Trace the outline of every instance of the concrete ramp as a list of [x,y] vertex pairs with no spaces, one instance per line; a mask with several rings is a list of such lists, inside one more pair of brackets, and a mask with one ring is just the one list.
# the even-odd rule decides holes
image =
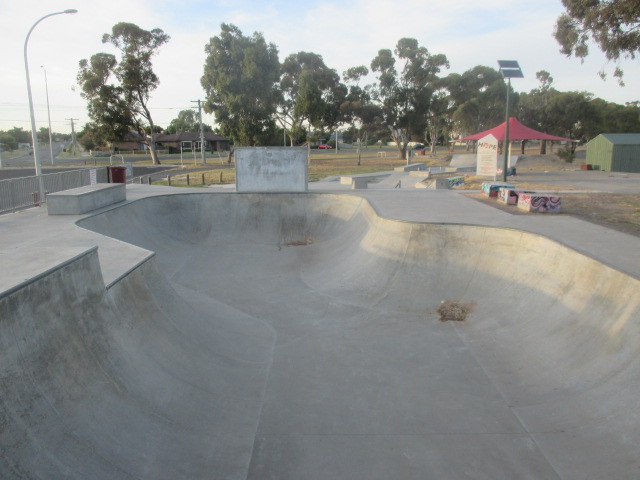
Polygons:
[[476,165],[477,161],[477,154],[473,153],[469,153],[465,154],[453,154],[450,164],[451,167],[471,167]]
[[[421,479],[532,479],[635,478],[640,466],[640,421],[636,413],[639,392],[640,281],[548,239],[522,231],[478,226],[411,223],[380,218],[364,198],[345,195],[275,194],[185,194],[142,199],[83,220],[81,226],[157,253],[107,290],[95,248],[0,296],[0,478],[145,479]],[[466,321],[444,323],[436,311],[447,300],[469,306]]]
[[184,299],[157,273],[152,259],[106,292],[95,249],[0,300],[1,401],[0,478],[84,479],[159,478],[210,478],[212,468],[223,478],[243,478],[252,454],[253,443],[275,335],[269,326],[212,300]]

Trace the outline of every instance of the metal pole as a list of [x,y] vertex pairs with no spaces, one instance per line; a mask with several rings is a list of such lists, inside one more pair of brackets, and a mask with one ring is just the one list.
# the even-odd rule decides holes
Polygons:
[[34,161],[36,174],[39,180],[39,201],[44,201],[44,187],[42,177],[42,171],[38,156],[38,143],[32,94],[31,90],[28,60],[28,43],[31,33],[40,22],[49,17],[62,14],[70,14],[78,12],[74,9],[70,9],[59,12],[56,12],[45,15],[35,22],[29,30],[24,43],[24,59],[26,79],[29,103],[31,121],[32,137]]
[[506,183],[507,179],[508,157],[510,148],[509,131],[509,106],[510,82],[510,78],[508,78],[507,94],[506,101],[506,117],[505,134],[505,138],[503,148],[504,159],[503,162],[503,182]]
[[[205,150],[204,135],[204,131],[202,119],[202,113],[201,100],[199,99],[196,101],[192,101],[192,103],[196,103],[197,101],[199,113],[200,132],[201,152],[201,161],[203,165],[206,164]],[[195,150],[194,152],[194,160],[195,158]]]
[[48,120],[49,132],[49,140],[50,154],[51,164],[54,165],[54,159],[52,147],[52,132],[51,128],[50,109],[49,97],[48,92],[48,88],[47,73],[45,68],[42,66],[40,67],[44,70],[45,80],[46,95],[47,103]]

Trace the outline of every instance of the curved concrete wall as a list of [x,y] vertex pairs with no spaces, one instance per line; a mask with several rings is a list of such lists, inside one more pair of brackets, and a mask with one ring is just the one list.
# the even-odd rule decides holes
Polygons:
[[[0,379],[3,394],[0,401],[0,472],[3,478],[211,478],[302,478],[564,478],[633,478],[640,464],[637,409],[640,282],[544,237],[513,230],[474,226],[417,224],[380,218],[364,199],[350,196],[281,194],[212,195],[188,194],[143,199],[84,220],[81,226],[154,251],[158,254],[106,291],[95,250],[0,299]],[[465,323],[441,323],[435,311],[445,299],[475,304]]]

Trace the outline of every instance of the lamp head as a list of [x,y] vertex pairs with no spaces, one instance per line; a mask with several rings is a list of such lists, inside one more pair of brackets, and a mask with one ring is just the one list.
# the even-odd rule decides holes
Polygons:
[[63,11],[65,12],[63,13],[68,14],[74,14],[78,12],[78,10],[76,9],[68,9]]

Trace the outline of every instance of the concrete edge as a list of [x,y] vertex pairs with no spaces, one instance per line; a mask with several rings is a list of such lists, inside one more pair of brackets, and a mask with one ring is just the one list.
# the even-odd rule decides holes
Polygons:
[[381,214],[379,210],[371,200],[356,194],[346,192],[344,193],[338,193],[335,195],[344,195],[357,196],[361,198],[370,206],[378,217],[382,219],[398,222],[414,224],[449,226],[458,226],[480,228],[489,228],[499,230],[523,233],[529,235],[540,237],[564,247],[580,255],[600,263],[613,270],[633,278],[640,280],[640,276],[617,267],[606,261],[587,251],[571,245],[557,238],[538,232],[521,228],[508,227],[497,225],[493,225],[478,223],[456,223],[436,221],[429,222],[429,221],[410,220],[388,217]]
[[0,293],[0,300],[9,296],[14,293],[31,284],[38,281],[84,257],[97,252],[98,250],[98,246],[92,246],[82,252],[64,260],[51,267],[47,268],[31,277],[16,284],[1,292]]
[[106,289],[108,290],[117,284],[126,277],[133,272],[144,265],[155,257],[156,253],[151,250],[149,255],[141,261],[137,262],[129,268],[109,282],[105,284]]
[[[78,227],[83,228],[78,222],[85,218],[89,218],[113,209],[120,208],[128,204],[156,197],[165,197],[179,195],[217,195],[221,194],[250,195],[310,195],[314,196],[327,195],[357,197],[371,207],[377,216],[382,219],[405,223],[450,226],[465,226],[498,229],[508,231],[520,232],[545,238],[581,255],[603,264],[616,271],[636,279],[640,279],[640,275],[630,272],[618,267],[588,251],[572,245],[556,237],[524,228],[518,228],[478,223],[469,223],[409,220],[384,216],[376,206],[374,201],[362,195],[348,191],[329,192],[325,191],[289,192],[213,192],[205,190],[201,192],[170,192],[144,196],[132,199],[127,198],[124,202],[105,207],[100,210],[87,215],[75,222]],[[156,255],[152,251],[150,256],[139,263],[113,281],[108,284],[112,286],[140,265]]]

